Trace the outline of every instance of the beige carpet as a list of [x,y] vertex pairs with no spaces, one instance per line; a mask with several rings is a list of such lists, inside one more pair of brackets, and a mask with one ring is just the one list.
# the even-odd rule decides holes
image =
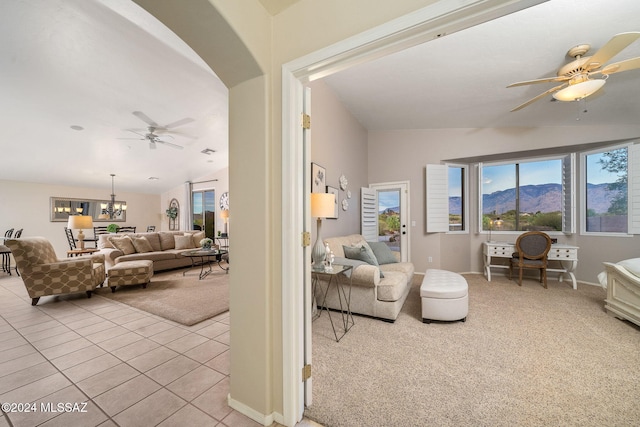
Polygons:
[[522,288],[500,276],[488,283],[482,275],[465,275],[469,284],[470,308],[467,322],[422,324],[419,285],[423,276],[416,276],[409,296],[397,321],[393,324],[355,315],[355,325],[339,343],[335,342],[326,313],[313,323],[313,404],[304,412],[307,417],[327,426],[635,426],[640,424],[640,327],[610,316],[602,309],[605,292],[602,288],[579,284],[576,292],[568,284],[550,280],[546,290],[534,280],[525,280]]
[[173,321],[190,326],[229,310],[229,301],[228,274],[216,271],[214,266],[214,272],[202,280],[198,280],[197,273],[194,269],[183,278],[182,270],[158,273],[153,278],[145,290],[139,285],[134,286],[118,287],[115,293],[111,292],[110,288],[97,288],[96,294],[103,296]]

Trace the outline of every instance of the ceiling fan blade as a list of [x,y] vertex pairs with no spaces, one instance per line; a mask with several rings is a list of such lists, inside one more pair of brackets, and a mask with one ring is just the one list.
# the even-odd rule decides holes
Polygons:
[[508,88],[527,85],[541,83],[553,82],[557,82],[569,80],[569,77],[565,76],[553,76],[555,77],[551,77],[545,78],[532,80],[513,83],[507,86],[507,88]]
[[640,32],[627,32],[618,34],[613,37],[592,56],[582,67],[586,71],[599,68],[640,37]]
[[190,123],[194,121],[194,119],[190,118],[187,117],[164,126],[163,127],[164,130],[168,130],[177,127]]
[[133,111],[135,112],[131,113],[149,125],[157,128],[158,124],[151,119],[145,114],[143,112],[137,111]]
[[185,137],[191,139],[196,139],[198,138],[194,136],[180,131],[159,129],[161,130],[156,130],[156,132],[164,137],[166,136],[169,137],[172,135],[177,135]]
[[625,71],[636,69],[640,68],[640,57],[634,58],[610,64],[604,67],[599,73],[607,75]]
[[142,137],[145,138],[145,134],[132,129],[126,129],[126,130]]
[[162,144],[167,145],[173,148],[180,149],[180,150],[184,148],[183,147],[179,145],[170,142],[159,140],[161,139],[156,139],[158,140],[154,141]]
[[540,99],[553,92],[557,91],[561,89],[567,85],[568,84],[564,83],[560,85],[546,91],[518,106],[511,110],[511,112],[514,112],[519,110],[527,106]]

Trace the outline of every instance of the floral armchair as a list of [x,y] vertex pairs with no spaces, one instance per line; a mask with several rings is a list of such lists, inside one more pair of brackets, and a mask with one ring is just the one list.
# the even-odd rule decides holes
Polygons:
[[53,246],[45,237],[30,237],[29,238],[13,239],[6,240],[6,244],[10,249],[15,259],[18,270],[34,306],[38,303],[40,297],[44,296],[82,292],[86,292],[89,299],[93,290],[104,282],[106,275],[104,260],[104,255],[94,255],[90,257],[83,257],[61,260],[57,259]]

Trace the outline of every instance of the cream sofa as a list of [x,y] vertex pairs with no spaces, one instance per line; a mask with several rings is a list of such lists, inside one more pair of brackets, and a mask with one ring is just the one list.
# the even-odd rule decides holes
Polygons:
[[[98,254],[104,254],[107,271],[116,264],[126,261],[149,260],[153,261],[153,272],[183,267],[191,266],[191,259],[180,254],[189,250],[193,250],[200,247],[199,243],[204,237],[204,232],[193,231],[189,232],[181,231],[162,231],[160,232],[130,233],[107,234],[99,235],[98,244]],[[131,245],[127,242],[119,242],[120,248],[114,246],[113,241],[126,236],[131,239]],[[141,237],[148,241],[148,245],[143,241]]]
[[[353,235],[325,238],[324,242],[328,244],[335,256],[335,264],[349,264],[354,266],[351,276],[352,283],[350,307],[352,312],[393,322],[397,317],[407,297],[415,269],[411,262],[395,262],[382,264],[378,266],[346,258],[343,246],[352,247],[360,246],[366,243],[362,235],[352,234]],[[326,304],[328,308],[340,309],[340,301],[335,287],[331,286],[327,295]],[[327,285],[325,281],[319,279],[315,292],[316,301],[320,303],[324,297]],[[347,277],[340,280],[349,280]],[[382,273],[384,277],[380,277]]]

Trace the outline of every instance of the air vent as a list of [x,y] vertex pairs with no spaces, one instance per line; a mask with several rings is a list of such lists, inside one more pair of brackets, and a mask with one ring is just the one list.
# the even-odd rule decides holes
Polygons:
[[215,150],[208,148],[205,149],[200,152],[207,155],[210,155],[216,152]]

